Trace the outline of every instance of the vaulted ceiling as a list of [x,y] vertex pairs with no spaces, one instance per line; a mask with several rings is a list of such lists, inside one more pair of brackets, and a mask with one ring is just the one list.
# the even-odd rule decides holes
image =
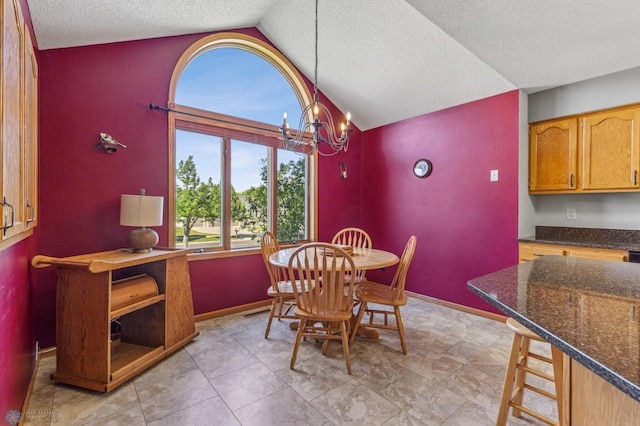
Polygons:
[[[516,89],[530,93],[640,66],[640,2],[636,0],[609,2],[596,0],[532,1],[521,0],[319,0],[318,86],[342,111],[351,111],[354,122],[362,131]],[[314,79],[314,23],[315,1],[308,0],[27,0],[39,49],[43,50],[248,27],[256,27],[307,76]]]

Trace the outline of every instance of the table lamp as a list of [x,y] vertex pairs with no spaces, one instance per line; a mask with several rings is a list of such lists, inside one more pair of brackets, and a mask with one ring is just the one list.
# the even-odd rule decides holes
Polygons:
[[152,226],[158,226],[162,225],[163,208],[163,196],[145,196],[145,189],[140,189],[140,195],[135,195],[121,194],[120,226],[135,226],[141,228],[132,230],[128,237],[128,244],[134,253],[149,253],[159,240],[158,235],[155,231],[145,227]]

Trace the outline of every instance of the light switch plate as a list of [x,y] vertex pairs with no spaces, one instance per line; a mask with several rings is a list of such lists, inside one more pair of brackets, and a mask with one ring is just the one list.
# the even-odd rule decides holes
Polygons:
[[490,175],[490,181],[495,182],[493,181],[498,181],[498,170],[491,170]]

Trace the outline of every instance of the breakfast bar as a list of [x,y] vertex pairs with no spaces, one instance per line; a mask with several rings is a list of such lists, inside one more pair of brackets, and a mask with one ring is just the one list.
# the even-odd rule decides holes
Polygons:
[[561,407],[561,424],[640,424],[640,325],[640,264],[559,256],[544,256],[469,281],[467,286],[471,291],[546,340],[553,346],[555,355],[561,353],[564,359],[562,371],[555,371],[556,381],[561,380],[564,389]]

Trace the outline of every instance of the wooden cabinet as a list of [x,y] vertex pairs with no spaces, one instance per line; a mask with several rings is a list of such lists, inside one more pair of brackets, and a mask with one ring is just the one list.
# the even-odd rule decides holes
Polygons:
[[24,171],[22,128],[23,119],[21,106],[22,92],[24,26],[18,3],[12,0],[4,0],[2,4],[2,74],[0,92],[2,96],[1,138],[2,150],[1,162],[2,168],[2,185],[0,194],[2,205],[2,239],[7,239],[23,231],[24,226],[23,193],[23,184],[22,179]]
[[529,193],[623,192],[640,191],[640,105],[631,106],[530,124],[529,158]]
[[[181,347],[199,334],[195,331],[193,307],[186,251],[166,249],[154,249],[151,253],[138,254],[126,249],[64,258],[37,256],[31,261],[34,267],[56,266],[58,278],[56,294],[56,370],[52,377],[55,381],[103,392],[108,392]],[[137,276],[150,277],[157,283],[157,292],[140,297],[132,298],[130,303],[117,306],[113,302],[113,286],[121,280]],[[112,322],[118,323],[117,337],[112,336]]]
[[37,197],[38,193],[38,113],[38,66],[33,45],[27,28],[25,24],[24,51],[24,105],[23,112],[24,168],[24,194],[25,224],[26,228],[31,228],[37,225],[38,201]]
[[519,263],[537,258],[541,256],[550,255],[564,256],[566,253],[564,246],[546,244],[528,243],[519,243]]
[[0,175],[0,249],[5,248],[27,235],[36,223],[37,207],[37,64],[28,29],[24,22],[18,0],[5,0],[0,3],[2,7],[0,19],[2,23],[0,67],[0,167],[2,171]]
[[579,425],[640,425],[640,403],[582,365],[574,359],[570,359],[564,366],[564,379],[563,384],[565,391],[571,397],[563,399],[564,419],[564,424]]
[[530,127],[529,156],[529,191],[562,191],[571,190],[576,187],[577,171],[577,151],[578,141],[577,122],[576,118],[556,120],[535,124]]
[[[598,361],[605,365],[624,365],[627,371],[623,372],[633,377],[638,377],[640,358],[638,351],[638,341],[640,337],[640,331],[638,317],[640,306],[637,299],[599,295],[595,295],[585,292],[581,296],[581,326],[584,331],[584,336],[581,341],[586,345],[594,349],[599,355]],[[615,336],[616,345],[600,341],[603,327],[607,328],[608,333]],[[628,326],[611,326],[611,324],[628,324]]]
[[583,133],[582,142],[582,188],[586,190],[634,189],[638,187],[638,173],[640,165],[640,108],[634,107],[587,115],[582,118],[582,129]]
[[537,258],[541,256],[550,255],[567,256],[596,259],[604,260],[623,261],[628,261],[628,251],[624,250],[619,250],[592,248],[572,246],[538,243],[531,243],[519,242],[519,263]]

